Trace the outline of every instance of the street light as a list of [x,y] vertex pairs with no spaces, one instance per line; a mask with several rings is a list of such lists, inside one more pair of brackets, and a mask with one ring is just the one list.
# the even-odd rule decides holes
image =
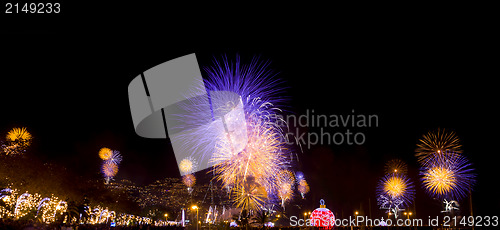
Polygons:
[[196,229],[198,230],[199,221],[198,216],[198,212],[199,208],[195,205],[194,204],[191,208],[194,210],[196,210],[197,214],[197,219],[196,217],[197,221],[197,227],[196,225],[197,228]]
[[360,213],[358,211],[355,211],[355,216],[356,216]]
[[164,217],[165,217],[167,222],[168,222],[168,214],[166,213],[165,212]]

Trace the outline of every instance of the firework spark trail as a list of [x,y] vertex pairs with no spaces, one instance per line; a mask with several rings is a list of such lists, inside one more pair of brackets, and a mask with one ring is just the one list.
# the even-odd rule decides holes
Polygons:
[[435,154],[429,157],[426,164],[421,168],[422,182],[425,189],[430,195],[441,199],[458,200],[465,197],[475,182],[475,176],[474,171],[466,157],[452,151],[447,151],[441,154]]

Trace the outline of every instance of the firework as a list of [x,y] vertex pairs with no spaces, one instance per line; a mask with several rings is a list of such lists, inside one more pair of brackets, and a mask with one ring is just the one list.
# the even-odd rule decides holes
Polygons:
[[103,160],[109,160],[111,157],[113,153],[114,152],[110,149],[105,147],[99,150],[99,157]]
[[32,137],[30,133],[28,132],[27,131],[25,127],[21,128],[14,128],[10,131],[8,133],[6,138],[10,141],[16,141],[20,140],[25,141],[31,140]]
[[212,160],[214,163],[214,172],[217,179],[223,182],[224,186],[236,185],[241,182],[244,182],[247,177],[253,177],[257,183],[261,184],[268,190],[275,188],[276,177],[280,171],[282,166],[287,164],[287,160],[283,152],[283,141],[280,135],[271,127],[266,127],[265,125],[247,122],[254,125],[250,127],[247,145],[243,151],[237,153],[232,151],[230,143],[227,143],[227,139],[222,139],[220,143],[216,147],[216,151],[213,155]]
[[190,188],[194,186],[196,182],[196,177],[192,174],[187,174],[182,177],[182,182],[183,180],[184,185],[186,185],[186,187]]
[[191,157],[188,157],[184,159],[179,163],[179,168],[181,172],[181,173],[185,173],[188,174],[192,173],[196,170],[197,166],[196,160],[195,159]]
[[299,181],[303,179],[304,179],[304,173],[300,171],[297,171],[295,174],[295,178]]
[[281,170],[278,175],[277,180],[277,194],[278,196],[281,200],[281,204],[284,209],[284,207],[285,202],[286,202],[292,198],[293,194],[293,190],[295,182],[295,180],[294,176],[292,172],[288,170]]
[[[286,123],[279,114],[281,110],[277,107],[286,99],[278,95],[282,92],[281,81],[275,79],[272,71],[268,70],[269,63],[260,61],[256,58],[251,61],[249,65],[242,65],[238,56],[235,62],[230,62],[225,58],[221,61],[215,60],[213,67],[205,68],[208,77],[204,84],[209,94],[214,122],[214,127],[219,117],[224,124],[224,129],[219,128],[206,133],[210,140],[214,140],[215,149],[209,152],[211,156],[209,162],[213,167],[212,171],[215,179],[221,182],[224,187],[233,188],[241,194],[249,191],[249,187],[245,184],[251,180],[253,185],[263,189],[266,193],[268,198],[273,197],[272,201],[266,198],[266,202],[275,202],[274,198],[280,197],[282,205],[293,196],[292,190],[295,184],[295,177],[293,173],[287,170],[294,156],[285,144],[289,141],[285,133]],[[242,196],[233,196],[233,201],[240,206],[248,202],[242,200]],[[199,106],[190,106],[195,109]]]
[[14,128],[7,133],[6,138],[7,142],[1,146],[6,155],[11,155],[20,154],[26,151],[26,148],[31,145],[32,136],[26,129],[25,127],[21,128]]
[[106,161],[110,161],[116,164],[117,165],[119,165],[121,163],[122,159],[122,157],[119,151],[115,150],[112,150],[112,152],[111,157]]
[[402,174],[406,174],[407,172],[407,164],[403,161],[399,159],[393,159],[389,161],[388,161],[385,166],[385,173],[388,174],[398,173]]
[[304,195],[307,194],[310,190],[310,188],[306,180],[304,179],[303,179],[299,181],[298,190],[301,194],[302,198],[304,198]]
[[226,91],[233,92],[241,96],[243,99],[245,110],[248,111],[250,107],[261,106],[256,104],[252,104],[252,100],[258,98],[265,103],[270,103],[276,106],[281,106],[279,105],[287,99],[281,95],[286,89],[282,85],[283,82],[275,78],[275,74],[269,67],[270,62],[266,61],[262,61],[254,57],[248,65],[242,64],[239,56],[237,56],[235,62],[230,62],[226,57],[222,58],[222,61],[214,60],[214,65],[204,68],[208,76],[207,80],[205,81],[208,91]]
[[244,183],[238,185],[232,189],[231,199],[232,199],[236,207],[248,210],[261,210],[265,203],[265,198],[266,200],[267,194],[265,188],[255,182],[252,178],[248,178]]
[[461,146],[459,138],[456,136],[455,132],[448,132],[444,129],[438,129],[435,131],[431,131],[424,135],[422,139],[420,139],[417,145],[416,153],[415,155],[418,159],[418,161],[424,164],[427,162],[428,157],[434,154],[440,154],[444,152],[451,151],[457,153],[461,153]]
[[394,173],[390,174],[384,176],[380,181],[377,190],[378,197],[382,196],[387,198],[392,201],[400,200],[401,207],[405,207],[411,203],[414,197],[415,192],[413,183],[403,174],[398,174]]
[[112,178],[113,177],[117,174],[118,170],[118,165],[112,161],[108,160],[106,161],[104,161],[102,165],[102,169],[101,170],[104,176],[104,177],[108,178]]
[[433,196],[441,199],[458,200],[466,196],[475,181],[475,177],[474,170],[470,167],[471,165],[465,157],[454,152],[448,151],[443,154],[436,154],[430,157],[426,164],[421,168],[421,172],[423,185],[427,192]]

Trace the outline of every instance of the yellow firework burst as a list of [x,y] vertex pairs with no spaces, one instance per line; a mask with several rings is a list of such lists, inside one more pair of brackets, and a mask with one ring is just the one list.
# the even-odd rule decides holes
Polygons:
[[99,157],[103,160],[109,160],[111,158],[112,154],[113,153],[111,149],[104,147],[99,150]]
[[191,157],[189,157],[184,159],[179,163],[179,168],[182,174],[183,173],[193,173],[197,166],[196,161]]
[[427,172],[424,173],[423,180],[424,187],[429,191],[440,196],[447,194],[452,191],[457,182],[456,177],[454,171],[445,167],[437,166],[428,169]]
[[405,182],[402,178],[398,177],[390,177],[384,184],[384,192],[391,196],[392,197],[398,197],[402,195],[406,191],[407,187],[406,183]]
[[438,129],[435,131],[431,131],[424,135],[422,139],[420,139],[417,145],[416,153],[415,155],[418,159],[418,161],[425,164],[427,158],[433,154],[440,154],[446,152],[452,151],[456,153],[462,153],[460,141],[455,132],[448,132],[444,129]]
[[10,131],[7,134],[7,140],[12,141],[28,141],[32,139],[32,138],[31,134],[27,131],[25,127],[21,128],[14,128]]
[[261,210],[265,202],[267,195],[264,187],[253,181],[253,178],[249,178],[248,180],[232,189],[231,197],[236,207],[248,210]]
[[377,189],[377,195],[393,201],[398,200],[402,201],[403,203],[401,207],[403,207],[411,203],[414,197],[415,192],[413,183],[407,178],[405,174],[400,174],[395,173],[391,174],[386,174],[379,182]]

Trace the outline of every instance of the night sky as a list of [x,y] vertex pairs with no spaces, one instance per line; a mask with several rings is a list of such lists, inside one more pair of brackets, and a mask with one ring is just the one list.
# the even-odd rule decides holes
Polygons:
[[[0,134],[4,134],[13,127],[25,126],[35,136],[30,151],[43,161],[53,162],[82,177],[95,178],[99,176],[100,160],[97,153],[102,146],[121,151],[123,159],[117,179],[128,179],[142,186],[167,177],[180,177],[169,140],[141,138],[135,134],[129,109],[127,88],[130,81],[144,71],[166,61],[195,52],[201,67],[211,65],[212,58],[226,55],[233,59],[237,53],[246,61],[256,55],[271,62],[270,66],[284,82],[288,100],[283,107],[286,113],[300,115],[313,108],[316,114],[352,114],[379,115],[378,127],[349,129],[353,132],[364,132],[367,141],[362,145],[318,145],[296,151],[301,161],[295,167],[304,172],[311,188],[306,200],[299,203],[310,210],[319,206],[319,199],[325,199],[327,206],[339,215],[347,216],[362,208],[368,216],[370,199],[373,216],[383,214],[376,206],[375,186],[383,175],[385,162],[393,158],[400,158],[408,163],[408,175],[415,184],[417,216],[437,215],[441,208],[439,202],[431,199],[422,189],[414,153],[418,139],[426,132],[439,128],[455,131],[461,140],[464,152],[476,168],[477,180],[472,196],[475,215],[498,215],[497,185],[499,180],[497,151],[498,135],[498,98],[495,67],[487,44],[454,34],[414,34],[410,31],[394,36],[383,31],[356,34],[320,32],[308,26],[273,27],[260,30],[258,26],[239,27],[231,32],[216,24],[187,25],[199,31],[169,29],[169,23],[164,24],[165,34],[153,33],[137,24],[115,28],[112,23],[87,25],[80,21],[81,28],[63,26],[22,31],[3,36],[2,60]],[[464,213],[468,213],[468,199],[463,199]],[[345,131],[345,127],[330,131]]]

